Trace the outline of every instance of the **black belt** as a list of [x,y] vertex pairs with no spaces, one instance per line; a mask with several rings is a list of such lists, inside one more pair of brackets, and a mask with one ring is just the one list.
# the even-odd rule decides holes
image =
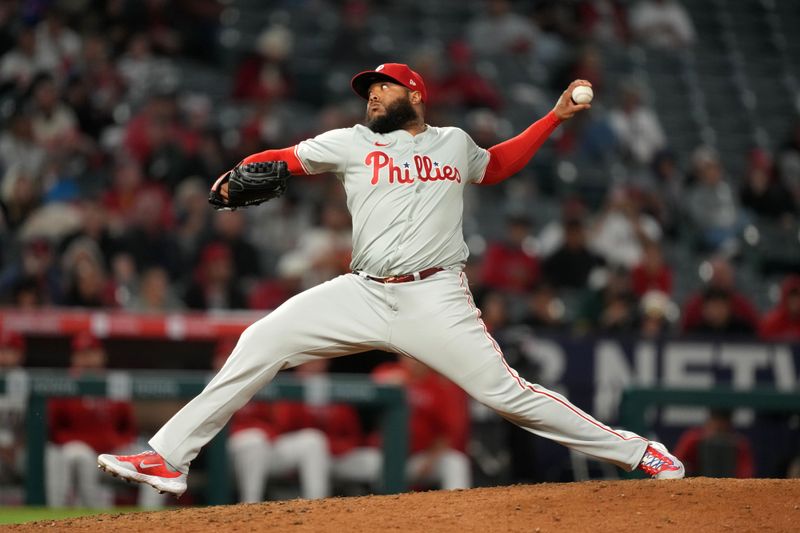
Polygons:
[[421,280],[441,271],[445,269],[441,267],[432,267],[415,273],[391,276],[382,278],[371,276],[363,272],[357,271],[354,273],[367,279],[381,283],[402,283]]

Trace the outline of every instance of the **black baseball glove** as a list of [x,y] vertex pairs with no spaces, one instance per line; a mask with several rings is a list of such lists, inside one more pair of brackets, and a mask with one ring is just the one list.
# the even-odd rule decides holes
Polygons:
[[[209,196],[209,203],[217,210],[234,210],[240,207],[254,206],[280,196],[286,191],[287,181],[291,174],[285,161],[269,161],[238,165],[220,177],[211,189]],[[228,183],[227,200],[220,194],[220,189],[224,183]]]

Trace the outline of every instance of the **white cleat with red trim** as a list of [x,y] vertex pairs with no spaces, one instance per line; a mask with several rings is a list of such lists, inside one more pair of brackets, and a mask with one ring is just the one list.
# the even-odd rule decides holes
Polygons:
[[187,489],[187,475],[174,469],[155,451],[148,451],[136,455],[122,456],[103,454],[98,457],[98,467],[114,476],[118,476],[127,481],[147,484],[162,493],[170,493],[179,498]]
[[640,469],[655,479],[680,479],[685,477],[685,469],[683,463],[676,457],[670,453],[664,445],[658,442],[650,441],[643,457],[638,467]]

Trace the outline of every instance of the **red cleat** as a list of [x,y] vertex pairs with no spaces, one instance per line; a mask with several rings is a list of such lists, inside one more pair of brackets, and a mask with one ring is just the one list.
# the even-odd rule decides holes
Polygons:
[[685,468],[681,461],[676,457],[668,452],[667,448],[663,444],[651,441],[648,446],[642,459],[639,465],[640,469],[652,477],[658,479],[680,479],[685,477]]
[[179,498],[187,489],[187,475],[174,469],[155,451],[148,451],[136,455],[124,456],[118,456],[107,454],[103,454],[98,457],[98,467],[116,477],[117,476],[128,481],[147,484],[162,493],[170,493]]

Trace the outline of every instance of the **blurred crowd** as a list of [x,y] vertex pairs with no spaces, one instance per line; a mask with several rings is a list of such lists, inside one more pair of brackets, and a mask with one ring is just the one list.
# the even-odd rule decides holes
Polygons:
[[[326,130],[359,122],[363,107],[347,90],[347,78],[325,77],[328,72],[352,73],[385,60],[408,61],[423,74],[429,87],[429,122],[462,126],[484,147],[503,140],[546,112],[567,80],[579,77],[592,81],[597,96],[593,110],[563,125],[529,168],[499,187],[469,192],[464,229],[473,254],[468,272],[492,327],[521,323],[584,332],[641,332],[649,336],[678,332],[760,333],[766,338],[798,338],[798,279],[790,276],[766,307],[764,297],[737,291],[737,271],[747,263],[746,251],[761,227],[796,229],[800,191],[800,122],[780,147],[753,146],[744,176],[731,176],[713,146],[699,146],[691,153],[675,153],[648,99],[646,87],[634,78],[607,84],[601,51],[639,46],[678,51],[694,45],[693,23],[679,3],[671,0],[540,2],[489,1],[453,12],[466,17],[457,28],[432,30],[412,48],[388,49],[377,33],[393,9],[364,0],[270,3],[265,25],[246,47],[223,46],[241,14],[233,2],[13,1],[0,3],[0,174],[0,298],[5,305],[23,308],[50,306],[119,308],[139,312],[274,308],[296,292],[349,270],[350,224],[341,187],[326,176],[293,178],[287,197],[245,212],[214,213],[205,202],[208,184],[245,155],[269,147],[284,147]],[[298,31],[313,20],[339,51],[346,43],[351,54],[333,57],[310,76]],[[598,165],[616,169],[593,190],[561,186]],[[189,87],[193,71],[214,71],[223,87]],[[674,270],[687,257],[704,259],[698,276],[677,276]],[[799,263],[771,264],[771,280],[800,269]],[[407,7],[424,21],[436,23],[420,1]]]
[[[679,334],[738,336],[800,341],[800,265],[795,254],[769,256],[762,244],[776,234],[778,251],[797,250],[800,201],[800,120],[786,116],[786,134],[776,145],[752,145],[745,169],[733,169],[713,145],[677,152],[654,110],[646,84],[636,77],[611,79],[604,64],[606,53],[643,48],[678,54],[693,48],[697,38],[690,15],[676,0],[481,1],[410,0],[399,7],[368,0],[267,1],[257,9],[222,0],[0,0],[0,304],[19,309],[50,307],[111,308],[151,314],[191,310],[273,309],[296,293],[349,270],[351,230],[343,189],[331,176],[293,177],[286,196],[254,209],[215,213],[207,203],[208,186],[244,156],[268,148],[281,148],[330,129],[360,122],[364,104],[349,92],[349,76],[385,61],[407,62],[425,77],[429,95],[427,119],[432,124],[462,126],[484,148],[508,138],[547,112],[570,79],[589,79],[596,95],[592,110],[561,126],[528,168],[499,187],[469,189],[463,227],[472,254],[466,270],[488,327],[501,343],[512,327],[577,334],[619,334],[651,338]],[[322,471],[344,480],[375,484],[381,465],[376,442],[344,406],[328,406],[330,412],[296,405],[251,405],[236,417],[230,448],[242,500],[262,500],[265,478],[296,470],[308,498],[328,494],[330,479],[318,477]],[[435,420],[428,410],[443,398],[461,401],[434,374],[407,361],[375,369],[374,379],[417,387],[409,477],[420,486],[465,487],[471,484],[466,458],[466,405],[454,406],[452,420]],[[91,417],[80,402],[53,406],[51,456],[88,465],[95,452],[129,448],[137,441],[128,406],[96,405]],[[75,411],[79,418],[115,417],[109,443],[67,446]],[[21,412],[6,404],[9,419],[0,436],[0,447],[7,470],[23,463],[10,431],[21,424]],[[79,491],[48,486],[51,501],[102,501],[93,477],[86,473]],[[4,336],[2,367],[13,369],[23,366],[24,339]],[[96,340],[75,339],[74,351],[97,349]],[[598,171],[602,175],[587,187],[570,186]],[[414,25],[392,24],[399,11]],[[71,366],[105,364],[98,357]],[[744,273],[762,283],[741,284]],[[696,452],[698,436],[684,446]]]

